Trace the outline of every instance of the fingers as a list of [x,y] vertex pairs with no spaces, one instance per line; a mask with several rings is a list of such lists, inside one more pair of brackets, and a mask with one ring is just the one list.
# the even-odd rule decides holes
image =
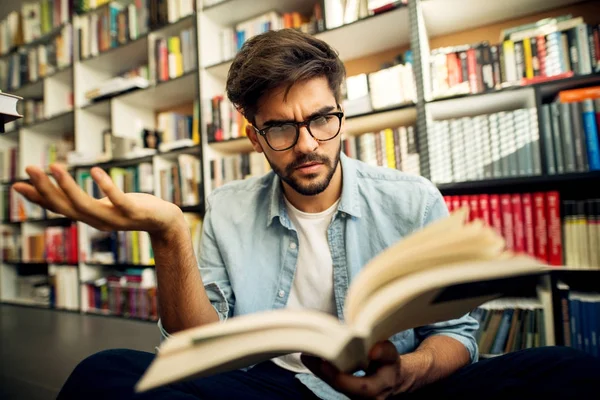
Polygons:
[[111,203],[123,211],[131,212],[135,209],[134,205],[114,183],[110,177],[105,171],[98,167],[94,167],[90,171],[93,179],[94,179],[100,188],[106,195],[110,199]]
[[49,209],[54,212],[57,212],[52,205],[49,204],[39,193],[33,186],[27,183],[19,182],[12,185],[12,188],[25,197],[29,201],[38,204],[43,207]]
[[371,398],[384,399],[395,391],[399,383],[399,369],[397,362],[384,364],[378,368],[376,372],[371,375],[361,377],[341,372],[330,363],[319,358],[303,355],[300,357],[305,366],[333,388],[353,398]]
[[398,359],[399,355],[395,346],[391,341],[387,340],[376,343],[372,348],[369,354],[369,359],[372,361],[376,361],[382,363],[395,363]]

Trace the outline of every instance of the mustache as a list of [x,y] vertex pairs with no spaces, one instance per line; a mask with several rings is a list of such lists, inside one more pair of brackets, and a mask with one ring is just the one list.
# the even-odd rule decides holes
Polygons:
[[310,162],[314,162],[321,163],[326,165],[330,165],[330,159],[326,156],[313,153],[308,153],[310,154],[305,154],[301,156],[295,160],[291,163],[287,165],[286,170],[287,173],[291,173],[297,168],[302,165]]

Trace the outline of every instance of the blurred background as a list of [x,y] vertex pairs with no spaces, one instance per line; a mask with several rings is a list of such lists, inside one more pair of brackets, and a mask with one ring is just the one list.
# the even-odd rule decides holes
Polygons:
[[508,248],[534,256],[554,267],[536,291],[488,303],[472,312],[481,323],[478,339],[483,358],[541,345],[567,345],[600,357],[600,1],[562,0],[204,0],[1,0],[0,5],[0,91],[22,97],[19,101],[0,94],[0,189],[0,399],[53,399],[75,365],[88,355],[105,348],[125,347],[153,352],[159,341],[154,259],[147,232],[103,232],[39,208],[12,190],[10,184],[28,179],[24,166],[63,163],[87,194],[102,196],[88,172],[94,164],[103,167],[123,191],[151,193],[182,207],[197,245],[201,235],[205,200],[212,190],[230,181],[265,174],[270,168],[262,155],[254,152],[244,132],[247,123],[225,96],[225,82],[232,58],[247,39],[268,30],[296,28],[324,40],[337,50],[346,67],[342,104],[347,118],[342,149],[350,158],[427,177],[441,190],[449,210],[468,205],[472,218],[480,218],[504,236]]

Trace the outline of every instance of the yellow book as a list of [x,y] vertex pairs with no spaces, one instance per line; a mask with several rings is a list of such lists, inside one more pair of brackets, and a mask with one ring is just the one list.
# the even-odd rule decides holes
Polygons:
[[393,131],[390,127],[384,130],[385,134],[385,149],[387,157],[387,167],[394,169],[396,168],[396,163],[394,147],[394,138]]
[[530,38],[525,38],[523,41],[525,64],[526,77],[529,78],[533,78],[534,76],[533,65],[533,59]]
[[140,232],[136,231],[132,231],[134,232],[131,232],[132,258],[132,263],[135,264],[140,264],[140,243],[139,236]]

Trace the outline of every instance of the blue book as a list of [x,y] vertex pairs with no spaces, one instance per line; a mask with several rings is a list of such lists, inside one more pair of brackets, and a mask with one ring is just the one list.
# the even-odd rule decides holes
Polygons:
[[511,324],[512,318],[514,311],[515,310],[511,308],[506,308],[503,312],[502,318],[494,341],[490,353],[493,354],[502,354],[504,351],[505,345],[508,338],[508,332]]
[[571,346],[576,349],[583,350],[581,340],[581,334],[578,328],[579,318],[579,305],[580,301],[571,293],[569,296],[569,310],[571,322]]
[[598,137],[599,133],[596,119],[594,103],[592,99],[586,99],[582,101],[582,111],[587,148],[588,158],[589,170],[600,170],[600,145]]

